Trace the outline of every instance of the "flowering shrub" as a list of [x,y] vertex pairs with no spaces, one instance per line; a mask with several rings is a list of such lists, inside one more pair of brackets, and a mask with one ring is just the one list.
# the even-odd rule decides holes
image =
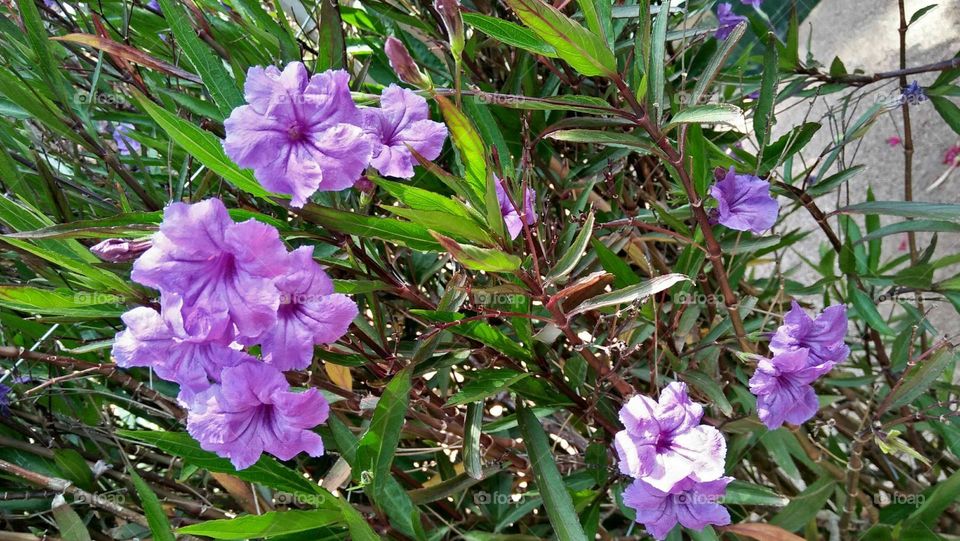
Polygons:
[[[902,65],[872,74],[800,54],[800,12],[768,9],[770,2],[643,1],[361,2],[228,0],[75,2],[18,0],[1,8],[0,123],[0,520],[15,539],[430,539],[885,540],[946,539],[960,530],[960,441],[952,318],[931,307],[960,310],[959,258],[937,242],[960,231],[960,204],[914,201],[912,109],[929,107],[960,134],[960,55],[927,65]],[[862,143],[904,154],[903,198],[877,201],[857,152]],[[950,183],[959,149],[953,140],[942,149],[942,174],[927,189]],[[789,111],[829,99],[830,113],[791,125]],[[901,35],[936,5],[910,13],[900,0]],[[896,119],[896,135],[872,129],[881,117]]]

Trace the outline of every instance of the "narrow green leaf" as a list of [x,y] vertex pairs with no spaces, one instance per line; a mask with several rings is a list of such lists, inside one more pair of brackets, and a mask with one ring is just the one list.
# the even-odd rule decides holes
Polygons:
[[590,32],[579,24],[567,17],[554,7],[539,0],[505,0],[524,24],[530,28],[541,38],[556,49],[557,55],[586,77],[600,75],[610,77],[616,74],[616,59],[603,38]]
[[256,538],[268,538],[313,530],[335,524],[340,520],[340,512],[329,509],[273,511],[259,515],[245,515],[232,519],[210,520],[179,528],[176,533],[209,537],[214,539],[237,540]]
[[446,407],[478,402],[499,392],[509,389],[511,385],[525,378],[531,374],[508,369],[482,369],[468,373],[468,380],[455,395],[451,396],[445,405]]
[[547,277],[547,282],[563,282],[576,267],[589,243],[593,233],[594,217],[592,210],[588,215],[581,229],[568,249],[563,254]]
[[536,33],[527,28],[505,20],[472,12],[461,14],[465,23],[472,26],[491,37],[503,43],[540,55],[553,58],[557,57],[556,49],[538,37]]
[[462,447],[464,470],[465,474],[471,478],[478,480],[483,478],[483,467],[482,452],[480,440],[482,426],[484,401],[480,400],[468,405],[464,426],[464,434]]
[[746,23],[742,23],[734,27],[726,39],[722,41],[698,80],[691,95],[690,104],[699,104],[707,89],[716,77],[719,70],[723,67],[746,30]]
[[569,312],[571,316],[591,310],[595,310],[605,307],[632,303],[646,298],[669,288],[677,283],[684,281],[690,281],[688,277],[682,274],[673,273],[656,277],[638,284],[617,290],[588,299]]
[[851,283],[850,288],[850,294],[851,300],[859,316],[871,327],[877,331],[887,335],[891,335],[895,334],[894,330],[888,325],[877,309],[877,307],[867,294]]
[[171,0],[159,0],[165,18],[168,22],[177,42],[203,81],[206,88],[217,105],[222,115],[218,120],[222,120],[231,114],[233,109],[244,104],[244,98],[238,87],[236,82],[227,71],[223,63],[198,37],[189,19],[184,10],[178,3]]
[[372,485],[375,498],[379,500],[383,496],[387,481],[391,476],[390,471],[399,441],[409,403],[409,395],[411,388],[411,370],[409,366],[394,376],[388,384],[378,401],[370,424],[358,443],[356,454],[356,468],[360,471],[369,471],[372,475]]
[[730,104],[705,104],[687,108],[677,114],[670,119],[669,125],[696,123],[701,124],[725,124],[734,127],[742,127],[744,123],[744,118],[742,110],[737,106]]
[[651,44],[650,61],[646,71],[650,91],[648,91],[650,108],[654,121],[658,122],[666,108],[664,103],[665,61],[666,35],[669,19],[670,0],[665,0],[661,3],[660,10],[654,19],[651,38]]
[[837,214],[875,214],[934,220],[941,220],[960,223],[960,205],[909,201],[875,201],[860,203],[841,208],[836,211]]
[[927,391],[930,387],[940,376],[944,374],[945,370],[956,362],[956,354],[950,346],[942,348],[934,354],[910,367],[902,377],[902,382],[883,403],[887,404],[886,411],[894,411],[912,402],[923,393]]
[[552,455],[552,447],[537,417],[522,401],[518,401],[517,410],[519,425],[533,471],[536,486],[540,493],[550,522],[559,541],[587,541],[572,501]]
[[417,250],[433,252],[439,252],[444,250],[423,226],[394,219],[369,216],[308,203],[299,212],[305,219],[331,230],[361,237],[370,237],[396,243]]
[[753,124],[761,155],[769,139],[769,134],[775,119],[774,107],[776,96],[777,87],[779,80],[777,38],[773,32],[767,34],[767,43],[764,61],[764,70],[762,75],[760,95],[754,113]]
[[147,483],[139,476],[133,468],[128,468],[128,472],[136,490],[148,522],[154,541],[175,541],[175,537],[172,531],[170,523],[165,513],[157,496]]
[[517,270],[523,261],[518,257],[504,252],[499,249],[488,249],[456,242],[455,240],[431,230],[432,235],[447,252],[465,267],[470,269],[491,272],[512,272]]
[[464,167],[470,201],[479,209],[486,208],[485,197],[487,182],[487,167],[485,149],[483,142],[470,120],[450,100],[438,95],[437,101],[449,129],[454,146],[457,150]]

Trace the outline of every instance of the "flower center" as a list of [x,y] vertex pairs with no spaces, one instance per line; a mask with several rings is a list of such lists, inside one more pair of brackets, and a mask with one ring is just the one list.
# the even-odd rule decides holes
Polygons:
[[287,129],[288,138],[293,142],[301,141],[304,137],[304,130],[299,122],[295,122]]

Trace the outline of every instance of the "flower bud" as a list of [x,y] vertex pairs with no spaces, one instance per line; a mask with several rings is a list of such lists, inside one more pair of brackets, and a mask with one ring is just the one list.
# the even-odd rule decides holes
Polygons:
[[150,239],[134,240],[127,240],[114,238],[105,240],[90,248],[91,252],[103,261],[114,263],[124,262],[134,260],[151,247],[152,243]]
[[433,5],[439,14],[442,21],[446,29],[454,56],[458,57],[462,54],[465,43],[464,27],[458,0],[435,0]]
[[431,89],[433,85],[428,75],[421,71],[406,48],[401,41],[393,37],[388,37],[385,43],[385,52],[393,69],[401,80],[408,83],[423,89]]

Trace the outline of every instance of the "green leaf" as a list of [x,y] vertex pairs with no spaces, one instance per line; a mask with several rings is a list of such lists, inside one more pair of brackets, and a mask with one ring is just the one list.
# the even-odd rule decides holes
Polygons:
[[256,538],[268,538],[312,530],[338,523],[340,519],[340,512],[329,509],[319,509],[315,510],[296,510],[267,512],[261,515],[245,515],[232,519],[210,520],[177,529],[177,533],[209,537],[214,539],[237,540]]
[[242,169],[226,156],[219,139],[215,136],[163,109],[139,93],[134,92],[134,96],[140,105],[167,134],[175,142],[208,168],[228,181],[238,188],[258,198],[280,197],[265,190],[254,177],[251,171]]
[[664,103],[665,61],[666,35],[669,20],[670,0],[664,0],[660,6],[660,10],[654,19],[650,44],[651,48],[649,63],[646,70],[647,79],[649,80],[648,87],[653,92],[648,92],[650,109],[655,122],[659,123],[662,114],[666,108]]
[[485,149],[482,139],[470,120],[450,100],[438,95],[436,99],[450,132],[451,138],[464,167],[469,200],[479,209],[486,209],[485,197],[487,182],[487,167]]
[[[471,321],[448,327],[447,331],[476,340],[511,358],[526,361],[533,360],[530,352],[509,338],[498,329],[482,321]],[[451,322],[460,320],[467,316],[459,313],[412,309],[411,314],[422,316],[433,321]]]
[[406,183],[395,182],[373,176],[372,180],[389,194],[413,209],[440,212],[474,220],[476,216],[474,212],[459,201]]
[[956,233],[960,232],[960,223],[931,220],[909,220],[884,226],[879,228],[857,240],[858,243],[868,242],[887,236],[908,232],[943,232]]
[[951,366],[956,362],[956,354],[949,345],[940,348],[937,352],[911,366],[902,376],[902,383],[883,402],[886,406],[885,411],[895,410],[910,403],[929,389],[932,384]]
[[911,15],[908,25],[911,25],[917,21],[927,13],[931,10],[937,7],[937,4],[931,4],[919,9]]
[[461,244],[454,240],[441,234],[431,231],[432,235],[445,250],[461,264],[470,269],[491,272],[512,272],[517,270],[522,262],[520,258],[497,249],[487,249],[465,244]]
[[879,313],[875,304],[866,293],[851,283],[850,286],[850,295],[851,301],[857,311],[857,315],[867,323],[870,327],[883,334],[892,335],[896,332],[888,326],[884,319]]
[[735,480],[728,485],[722,502],[726,505],[768,506],[783,507],[789,503],[790,499],[782,495],[778,494],[769,488],[744,481]]
[[721,387],[718,383],[716,379],[702,372],[693,370],[688,370],[682,373],[682,379],[708,396],[715,405],[719,407],[722,413],[727,416],[731,416],[733,410],[732,406],[725,396]]
[[531,374],[508,369],[483,369],[468,373],[468,380],[455,395],[451,396],[444,407],[461,405],[482,400],[499,392],[507,390],[512,385]]
[[953,129],[955,133],[960,134],[960,108],[952,101],[944,97],[931,95],[929,98],[935,109],[949,126]]
[[118,318],[128,309],[122,304],[123,298],[116,295],[85,291],[49,290],[28,286],[0,285],[0,306],[34,315],[42,315],[87,318]]
[[647,138],[631,133],[626,133],[600,130],[576,128],[553,131],[548,134],[547,138],[560,141],[597,144],[608,146],[642,151],[647,155],[655,152],[655,144]]
[[419,210],[387,205],[380,207],[391,213],[407,219],[416,224],[437,232],[480,244],[490,246],[495,244],[493,238],[485,231],[481,225],[471,219],[441,211],[425,210]]
[[227,71],[222,62],[198,37],[188,17],[181,6],[172,0],[159,0],[165,20],[169,22],[172,31],[178,44],[187,58],[194,67],[217,106],[222,115],[218,120],[222,120],[231,114],[233,109],[244,104],[245,100],[235,81]]
[[797,496],[793,497],[788,505],[769,521],[772,525],[781,527],[789,531],[796,531],[800,529],[813,519],[833,493],[836,482],[831,478],[824,477],[809,486]]
[[656,277],[634,285],[594,297],[583,302],[568,313],[571,316],[588,311],[616,305],[632,303],[644,299],[669,288],[677,283],[690,280],[687,276],[677,273],[673,273]]
[[128,468],[128,472],[136,490],[148,522],[154,541],[175,541],[175,537],[171,529],[170,523],[165,513],[157,496],[147,483],[139,476],[133,468]]
[[70,505],[64,504],[53,508],[52,513],[61,537],[65,541],[91,541],[90,535],[82,519]]
[[236,470],[228,460],[200,448],[200,444],[188,434],[183,432],[151,431],[117,430],[119,435],[137,440],[155,446],[165,452],[182,458],[186,462],[214,472],[229,473],[243,480],[258,483],[287,492],[312,496],[325,495],[325,491],[295,471],[288,468],[271,457],[263,455],[254,465],[242,470]]
[[472,479],[478,480],[484,478],[482,450],[480,440],[481,435],[484,405],[483,399],[468,405],[464,426],[464,433],[462,446],[464,473]]
[[535,484],[541,495],[549,520],[559,541],[587,541],[569,493],[560,474],[552,454],[552,447],[537,417],[522,401],[518,401],[517,412],[520,429],[534,475]]
[[761,155],[768,141],[769,132],[775,120],[774,106],[779,79],[777,39],[773,32],[767,34],[767,45],[764,60],[764,70],[762,75],[760,95],[754,113],[753,124]]
[[554,58],[558,56],[556,49],[539,38],[534,32],[527,28],[511,22],[473,12],[462,14],[463,21],[502,43],[544,56]]
[[909,201],[874,201],[859,203],[841,208],[834,212],[838,214],[875,214],[934,220],[942,220],[960,223],[960,205]]
[[92,471],[86,461],[79,452],[73,449],[66,448],[54,450],[54,460],[64,477],[82,489],[92,493],[95,489],[95,483]]
[[554,7],[539,0],[505,0],[524,24],[550,45],[556,49],[556,54],[584,76],[596,76],[600,75],[610,77],[616,75],[616,59],[603,38],[590,32],[579,24],[567,17]]
[[330,230],[357,236],[363,238],[375,238],[391,242],[417,250],[433,252],[445,251],[424,226],[394,219],[369,216],[308,203],[299,212],[306,219]]
[[412,369],[408,366],[391,379],[378,401],[369,426],[359,441],[356,453],[356,467],[358,471],[369,471],[372,475],[372,484],[374,496],[382,507],[381,500],[385,494],[387,479],[391,478],[390,471],[399,441],[409,403],[409,395],[411,388],[411,375]]
[[319,0],[319,24],[317,42],[325,45],[320,48],[320,53],[317,58],[316,72],[322,72],[331,69],[342,69],[346,67],[346,46],[345,42],[339,2],[335,0]]
[[811,186],[807,188],[806,193],[812,197],[816,197],[827,193],[837,186],[849,180],[860,172],[866,168],[862,165],[857,165],[843,170],[828,177],[817,181]]
[[727,38],[720,43],[718,48],[711,58],[710,61],[697,81],[691,96],[689,103],[698,105],[710,85],[716,77],[719,70],[723,67],[746,30],[746,23],[740,23],[731,30]]
[[806,146],[821,127],[820,123],[808,122],[796,127],[771,144],[767,145],[762,154],[762,158],[758,174],[760,176],[765,176],[791,156],[797,153]]
[[687,108],[672,117],[669,124],[670,126],[695,123],[700,124],[726,124],[733,127],[742,127],[744,123],[743,113],[739,107],[731,104],[705,104]]
[[577,236],[569,247],[551,270],[547,277],[548,283],[565,281],[582,257],[588,245],[593,233],[594,217],[592,210],[588,215]]

